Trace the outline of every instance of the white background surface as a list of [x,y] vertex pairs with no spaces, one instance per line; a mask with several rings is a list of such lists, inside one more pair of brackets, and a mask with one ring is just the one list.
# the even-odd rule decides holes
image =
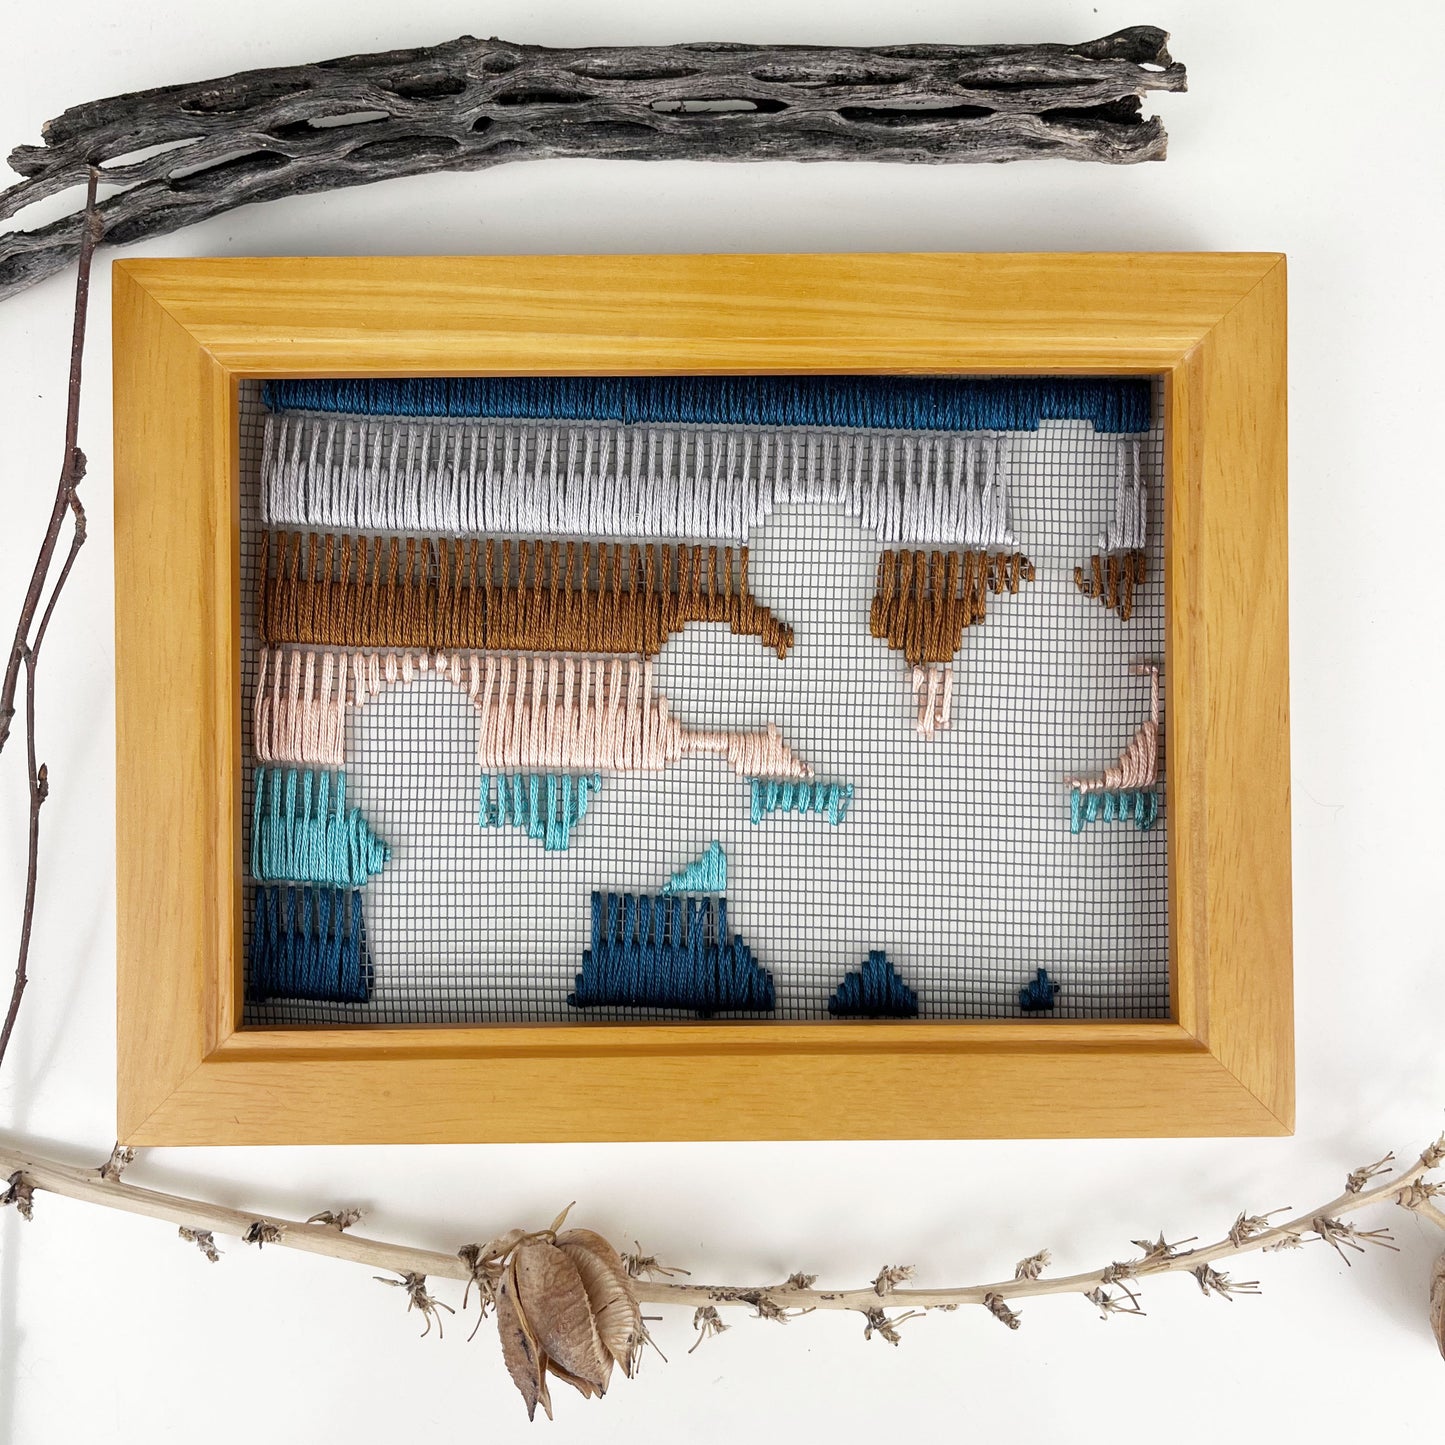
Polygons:
[[[1098,1266],[1145,1232],[1220,1234],[1239,1210],[1324,1201],[1350,1168],[1388,1147],[1412,1154],[1445,1123],[1441,901],[1441,636],[1439,434],[1441,12],[1430,4],[1105,4],[793,3],[417,4],[199,6],[179,0],[70,1],[9,16],[0,142],[35,141],[44,118],[100,95],[257,66],[448,38],[469,29],[558,44],[717,38],[782,41],[1082,40],[1140,20],[1170,28],[1193,93],[1157,100],[1172,135],[1167,164],[1114,170],[1048,161],[994,168],[724,167],[552,163],[410,180],[239,212],[144,248],[150,254],[865,249],[1284,249],[1291,260],[1293,710],[1299,1133],[1287,1141],[153,1151],[136,1166],[136,1180],[293,1215],[352,1201],[372,1206],[368,1230],[449,1249],[578,1199],[580,1221],[718,1279],[755,1282],[802,1268],[853,1283],[887,1263],[915,1261],[929,1283],[990,1278],[1045,1244],[1065,1268]],[[1427,1425],[1445,1370],[1425,1332],[1425,1280],[1441,1237],[1400,1214],[1400,1250],[1345,1265],[1321,1248],[1251,1261],[1263,1299],[1204,1300],[1187,1277],[1150,1287],[1147,1318],[1099,1322],[1083,1300],[1034,1301],[1014,1334],[978,1310],[914,1323],[896,1352],[843,1316],[737,1326],[689,1357],[689,1320],[668,1316],[655,1331],[667,1355],[599,1404],[559,1390],[556,1440],[885,1437],[1105,1440],[1155,1430],[1179,1440],[1340,1439]],[[32,1225],[0,1218],[0,1438],[22,1441],[516,1439],[526,1427],[488,1329],[469,1345],[460,1318],[438,1343],[364,1270],[232,1243],[214,1267],[163,1227],[45,1198]],[[48,642],[41,719],[52,782],[31,989],[0,1085],[0,1129],[37,1138],[69,1158],[102,1160],[113,1134],[113,769],[107,281],[98,266],[84,434],[92,537]],[[62,431],[71,281],[58,278],[0,307],[0,617],[13,618],[51,497]],[[0,938],[15,936],[24,811],[18,735],[0,770]]]

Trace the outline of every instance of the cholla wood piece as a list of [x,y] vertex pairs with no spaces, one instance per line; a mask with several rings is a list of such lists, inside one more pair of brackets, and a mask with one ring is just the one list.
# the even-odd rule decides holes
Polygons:
[[1017,593],[1022,582],[1034,581],[1034,565],[1019,553],[947,552],[886,549],[880,554],[870,616],[870,635],[886,640],[891,649],[902,651],[910,668],[950,663],[958,650],[965,628],[985,620],[988,594]]
[[[126,260],[113,266],[115,359],[118,1137],[131,1145],[918,1137],[1074,1137],[1290,1133],[1294,1118],[1287,614],[1285,262],[1278,254],[576,256]],[[241,383],[274,376],[783,374],[831,370],[842,355],[859,374],[1148,374],[1161,378],[1166,442],[1162,558],[1167,624],[1170,1012],[1168,1019],[1020,1018],[993,1021],[753,1022],[290,1029],[242,1024],[240,435],[235,412]]]
[[643,544],[380,538],[264,532],[260,550],[257,619],[261,641],[326,647],[533,650],[656,655],[670,636],[691,621],[726,622],[734,633],[756,637],[783,658],[792,644],[793,630],[756,601],[748,587],[748,548]]
[[[179,229],[238,206],[424,172],[481,169],[504,161],[572,157],[642,160],[867,160],[918,163],[1006,161],[1040,156],[1122,163],[1164,159],[1167,139],[1158,117],[1143,118],[1139,100],[1150,91],[1185,91],[1187,72],[1168,55],[1166,31],[1141,25],[1078,45],[907,45],[866,48],[724,44],[558,49],[465,37],[433,47],[350,56],[317,64],[257,70],[192,84],[171,85],[74,106],[42,126],[43,144],[12,150],[9,165],[25,179],[0,194],[0,220],[45,197],[85,183],[89,167],[103,165],[106,184],[125,188],[100,203],[106,243],[128,243]],[[0,236],[0,298],[65,267],[77,254],[82,226],[78,213],[34,230]]]

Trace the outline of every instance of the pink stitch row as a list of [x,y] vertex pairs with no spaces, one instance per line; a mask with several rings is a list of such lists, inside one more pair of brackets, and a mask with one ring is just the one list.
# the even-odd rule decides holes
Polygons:
[[1160,706],[1159,669],[1155,664],[1138,664],[1131,671],[1150,675],[1150,716],[1137,730],[1115,765],[1106,768],[1102,775],[1091,778],[1070,778],[1066,781],[1082,793],[1153,788],[1157,782]]
[[916,711],[916,731],[924,739],[931,740],[937,732],[950,727],[954,677],[952,664],[933,663],[914,666],[912,670],[912,687]]
[[343,765],[346,706],[346,657],[321,653],[319,672],[316,652],[291,652],[287,667],[282,653],[262,649],[253,705],[253,747],[257,762],[282,762],[339,767]]

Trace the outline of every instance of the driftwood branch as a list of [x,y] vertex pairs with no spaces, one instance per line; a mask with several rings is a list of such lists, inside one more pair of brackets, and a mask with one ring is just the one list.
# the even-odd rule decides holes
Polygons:
[[[904,1287],[913,1270],[885,1267],[871,1284],[851,1289],[819,1289],[813,1276],[796,1274],[781,1283],[738,1286],[680,1283],[669,1279],[636,1278],[632,1289],[638,1304],[709,1311],[724,1307],[746,1307],[765,1319],[781,1319],[812,1310],[847,1310],[859,1313],[886,1339],[899,1318],[879,1318],[885,1309],[951,1310],[961,1306],[981,1306],[1014,1329],[1019,1316],[1007,1306],[1044,1295],[1081,1295],[1103,1313],[1139,1313],[1138,1282],[1160,1274],[1189,1273],[1205,1294],[1253,1293],[1257,1285],[1232,1279],[1214,1266],[1249,1253],[1287,1249],[1322,1241],[1344,1254],[1372,1244],[1393,1248],[1386,1230],[1363,1230],[1347,1222],[1349,1215],[1390,1202],[1440,1223],[1434,1200],[1442,1187],[1424,1180],[1445,1161],[1445,1137],[1406,1169],[1371,1175],[1367,1186],[1350,1178],[1342,1195],[1280,1223],[1242,1212],[1222,1239],[1206,1244],[1136,1241],[1137,1257],[1083,1273],[1048,1277],[1046,1250],[1021,1261],[1011,1279],[942,1289]],[[8,1178],[14,1199],[33,1209],[34,1195],[47,1192],[175,1224],[190,1239],[226,1235],[327,1256],[406,1277],[477,1283],[476,1246],[451,1254],[369,1239],[337,1228],[327,1214],[307,1223],[251,1213],[133,1186],[115,1170],[79,1168],[37,1156],[15,1145],[0,1145],[0,1178]],[[678,1274],[634,1258],[634,1273]]]
[[[40,813],[49,791],[48,767],[36,760],[36,676],[44,640],[59,597],[86,537],[86,516],[77,491],[86,469],[86,459],[78,444],[81,379],[92,256],[103,226],[96,209],[97,173],[91,168],[87,180],[86,207],[83,213],[69,370],[67,414],[63,457],[52,511],[28,585],[0,689],[0,751],[4,748],[11,730],[20,671],[24,669],[26,756],[29,791],[27,869],[17,964],[11,996],[0,1033],[0,1064],[4,1059],[27,983],[38,873]],[[69,547],[53,584],[48,583],[66,517],[73,522]]]
[[[569,157],[651,160],[866,160],[916,163],[993,162],[1042,157],[1122,163],[1163,159],[1167,140],[1159,119],[1140,114],[1144,93],[1186,89],[1186,69],[1170,59],[1165,31],[1135,26],[1087,44],[851,48],[715,44],[562,50],[466,37],[434,47],[357,56],[133,93],[74,107],[43,126],[43,145],[17,147],[9,164],[26,179],[0,194],[0,219],[84,182],[88,168],[100,165],[106,186],[122,188],[100,206],[108,242],[124,243],[171,232],[241,205],[431,171],[481,169],[504,161]],[[0,298],[22,289],[74,261],[84,226],[78,215],[0,236]]]

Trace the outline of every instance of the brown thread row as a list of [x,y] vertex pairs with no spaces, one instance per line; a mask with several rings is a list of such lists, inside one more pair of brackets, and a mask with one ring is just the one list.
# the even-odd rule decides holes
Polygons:
[[454,648],[656,655],[672,633],[695,621],[726,622],[735,634],[757,637],[782,658],[793,643],[793,629],[756,601],[748,587],[748,548],[562,542],[375,538],[277,532],[262,534],[258,613],[261,641],[337,647]]
[[1132,615],[1135,588],[1144,584],[1147,577],[1146,553],[1141,550],[1131,550],[1120,554],[1092,555],[1087,571],[1083,566],[1075,567],[1074,578],[1077,587],[1088,598],[1101,600],[1105,607],[1116,612],[1122,621],[1128,621]]
[[1034,581],[1034,565],[1020,553],[885,551],[879,557],[875,593],[870,610],[870,635],[886,639],[890,648],[903,651],[910,667],[951,661],[960,645],[964,628],[985,621],[988,593],[1016,593],[1021,583]]

